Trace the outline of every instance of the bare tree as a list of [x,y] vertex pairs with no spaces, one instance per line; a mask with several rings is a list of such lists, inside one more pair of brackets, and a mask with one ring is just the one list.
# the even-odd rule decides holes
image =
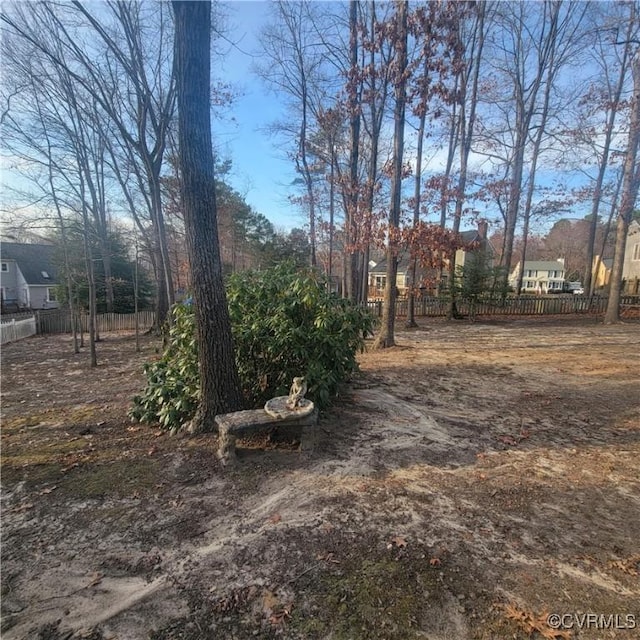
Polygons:
[[[594,290],[592,275],[595,244],[599,213],[605,190],[605,181],[610,164],[612,147],[621,108],[621,101],[625,84],[629,76],[631,58],[633,51],[633,35],[640,29],[637,18],[637,2],[607,6],[605,17],[599,11],[594,17],[598,24],[594,29],[595,42],[591,50],[593,58],[598,68],[597,80],[588,87],[588,93],[584,96],[583,103],[586,113],[579,118],[575,133],[579,143],[586,146],[591,157],[596,156],[598,161],[597,172],[592,188],[591,222],[586,251],[586,265],[584,273],[584,288],[586,293],[593,296]],[[622,25],[624,30],[624,42],[618,46],[614,44]]]
[[191,433],[214,429],[214,415],[239,409],[242,404],[241,389],[235,362],[230,322],[223,280],[218,236],[214,171],[210,119],[210,52],[211,2],[189,1],[173,1],[173,7],[176,20],[175,53],[179,131],[179,154],[183,205],[188,255],[191,269],[197,333],[200,388],[200,400],[198,409],[190,427]]
[[[536,175],[545,139],[549,137],[549,122],[552,115],[556,116],[569,106],[565,103],[553,102],[553,97],[557,90],[557,81],[560,71],[567,62],[578,59],[576,48],[581,41],[582,34],[580,27],[585,14],[586,6],[575,5],[575,11],[570,7],[562,14],[560,3],[552,3],[549,8],[546,20],[548,27],[548,54],[545,72],[540,92],[540,101],[530,135],[527,152],[528,158],[528,171],[525,200],[522,216],[523,220],[522,243],[522,263],[526,258],[527,243],[533,208],[533,199],[537,184]],[[520,295],[524,270],[520,269],[516,286],[516,293]],[[560,210],[564,204],[560,202],[555,208]]]
[[316,43],[315,32],[318,24],[313,15],[313,6],[308,3],[293,3],[279,0],[273,3],[273,21],[263,31],[260,37],[262,51],[266,61],[257,67],[257,72],[273,90],[285,96],[293,115],[292,119],[285,123],[275,123],[272,127],[273,132],[285,138],[292,146],[292,156],[295,166],[304,186],[305,196],[303,201],[308,208],[309,232],[311,248],[310,263],[316,267],[316,232],[317,204],[316,187],[317,173],[313,164],[313,153],[309,142],[313,136],[321,106],[323,57],[322,48]]
[[396,48],[394,71],[394,96],[395,100],[394,117],[394,147],[391,190],[391,201],[389,213],[386,258],[387,262],[386,279],[381,326],[374,343],[375,348],[387,348],[395,345],[395,321],[397,289],[396,281],[397,277],[400,220],[402,197],[402,188],[406,97],[406,72],[408,61],[408,4],[403,0],[396,0],[395,5],[396,9],[394,41]]
[[[489,94],[492,102],[490,111],[494,114],[493,132],[487,124],[483,130],[478,148],[495,162],[499,161],[508,167],[508,199],[505,212],[504,249],[501,262],[505,269],[505,276],[511,265],[516,227],[521,216],[523,188],[529,173],[529,153],[532,133],[547,125],[540,121],[546,82],[552,81],[575,49],[576,38],[580,35],[577,27],[586,8],[578,3],[546,1],[542,3],[498,3],[495,14],[498,22],[491,33],[490,69],[497,74],[496,84]],[[559,55],[558,41],[561,37],[563,55]],[[558,25],[563,25],[561,33]]]
[[[457,47],[463,50],[456,87],[458,94],[458,129],[457,136],[459,144],[459,171],[452,230],[454,234],[459,234],[464,204],[467,195],[468,167],[475,127],[477,105],[478,101],[479,81],[486,35],[485,19],[486,13],[486,3],[479,3],[474,9],[469,20],[458,19],[457,30]],[[449,260],[449,275],[450,301],[448,313],[449,320],[456,314],[455,289],[454,282],[456,271],[456,252],[453,251]],[[465,27],[469,29],[471,34],[467,35]]]
[[636,48],[632,61],[633,93],[630,117],[628,139],[623,172],[623,182],[621,200],[618,209],[616,232],[615,250],[611,274],[609,296],[604,320],[605,324],[612,324],[620,321],[620,300],[622,285],[622,275],[627,235],[640,184],[640,165],[638,161],[638,154],[640,143],[640,43],[636,42]]
[[376,195],[381,182],[380,167],[380,158],[382,130],[390,95],[390,87],[393,70],[392,60],[394,52],[392,44],[386,38],[382,38],[380,33],[392,5],[382,5],[383,14],[379,15],[376,3],[371,1],[370,6],[366,39],[363,43],[364,54],[369,56],[364,58],[364,64],[368,63],[368,73],[364,74],[362,91],[363,95],[361,111],[362,128],[368,139],[368,144],[362,149],[366,162],[366,180],[363,201],[361,205],[360,229],[362,253],[361,274],[362,281],[361,302],[365,303],[367,298],[369,258],[374,228],[374,213],[376,206]]
[[[171,60],[167,52],[168,38],[167,13],[162,3],[152,4],[113,1],[99,7],[99,18],[91,12],[88,5],[78,2],[60,5],[42,3],[13,5],[11,12],[3,12],[0,17],[7,27],[49,60],[53,66],[65,71],[77,92],[90,96],[96,107],[108,118],[120,137],[132,150],[149,194],[150,216],[154,231],[156,262],[159,266],[157,305],[157,322],[162,322],[173,299],[173,291],[161,200],[160,179],[167,134],[173,113],[175,94]],[[146,42],[145,20],[156,20],[155,39]]]

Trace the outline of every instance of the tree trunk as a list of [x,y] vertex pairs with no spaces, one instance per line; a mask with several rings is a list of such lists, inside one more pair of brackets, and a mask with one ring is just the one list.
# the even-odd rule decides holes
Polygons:
[[[471,60],[462,69],[460,77],[460,88],[461,98],[458,133],[460,140],[460,168],[452,230],[455,235],[459,233],[468,177],[468,163],[474,131],[478,93],[480,68],[485,37],[484,25],[485,5],[481,2],[476,9],[478,13],[471,50]],[[449,268],[449,280],[450,298],[447,316],[450,321],[457,315],[456,302],[456,250],[451,253]],[[469,95],[469,81],[471,81],[471,91]],[[467,112],[467,101],[469,101],[469,109]]]
[[630,118],[628,142],[624,167],[622,194],[618,214],[615,249],[611,275],[609,296],[604,320],[605,324],[612,324],[620,321],[619,310],[622,287],[622,275],[627,234],[635,201],[637,196],[640,179],[640,170],[637,163],[638,149],[640,141],[640,46],[635,53],[632,65],[633,82],[634,86]]
[[328,265],[327,269],[330,285],[332,285],[333,271],[333,253],[334,231],[335,205],[335,161],[336,161],[334,149],[335,145],[332,137],[331,140],[331,147],[330,152],[331,156],[330,175],[330,200],[329,207],[330,211],[329,216],[329,242]]
[[97,367],[97,359],[96,344],[97,338],[96,305],[95,276],[93,256],[89,237],[90,231],[89,219],[86,205],[82,204],[83,236],[84,251],[88,288],[89,322],[88,330],[90,350],[90,365],[92,368]]
[[[420,217],[421,195],[422,167],[422,157],[426,117],[427,110],[425,105],[420,115],[418,132],[416,164],[414,183],[413,222],[414,230],[418,224]],[[407,328],[414,328],[418,326],[415,320],[415,291],[417,268],[417,259],[412,255],[408,272],[409,280],[408,284],[409,292],[406,324]],[[428,75],[428,61],[425,61],[425,68],[424,73]],[[426,104],[426,96],[424,99]]]
[[347,236],[345,246],[346,283],[346,293],[348,298],[355,302],[359,299],[358,292],[359,287],[357,249],[357,223],[359,194],[358,181],[359,146],[360,126],[360,116],[358,68],[358,1],[350,0],[350,72],[348,88],[350,124],[350,148],[348,202],[347,217]]
[[210,120],[210,54],[211,2],[187,1],[173,1],[173,8],[175,15],[175,51],[179,136],[179,157],[182,181],[181,185],[187,248],[191,270],[198,345],[200,384],[200,404],[190,427],[191,433],[213,429],[216,414],[237,410],[242,407],[242,395],[235,362],[230,322],[223,279],[218,233]]
[[552,14],[550,44],[550,59],[548,68],[543,101],[543,107],[534,141],[530,163],[529,178],[523,218],[522,247],[522,255],[521,259],[522,267],[519,271],[516,286],[516,296],[521,294],[531,216],[532,205],[535,186],[536,169],[547,124],[551,94],[553,89],[553,82],[556,68],[554,63],[556,43],[555,36],[558,16],[557,11],[560,5],[556,5],[556,11]]
[[395,81],[394,139],[393,172],[391,186],[391,195],[392,199],[390,208],[386,258],[387,262],[386,280],[381,327],[374,343],[374,348],[387,348],[395,345],[395,328],[396,284],[398,260],[398,238],[401,207],[401,192],[404,138],[406,94],[406,81],[405,72],[407,65],[407,14],[408,10],[406,0],[396,0],[396,7],[398,27],[397,36],[397,49],[396,53],[397,67]]

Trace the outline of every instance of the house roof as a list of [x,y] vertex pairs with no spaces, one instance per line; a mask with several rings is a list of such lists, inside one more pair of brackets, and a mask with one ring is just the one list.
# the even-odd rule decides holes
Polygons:
[[[483,239],[478,230],[474,229],[460,232],[460,234],[463,244],[468,245],[474,242],[481,242]],[[409,269],[409,265],[410,257],[407,251],[405,251],[399,255],[398,270],[399,273],[407,272]],[[382,257],[375,265],[369,269],[369,273],[386,273],[386,257]],[[487,247],[492,254],[493,252],[493,248],[490,242],[487,240]]]
[[53,285],[57,283],[57,275],[52,259],[55,248],[54,245],[10,243],[2,242],[0,245],[0,256],[3,261],[10,260],[14,260],[18,265],[27,284],[32,285]]
[[[410,259],[408,253],[404,252],[399,255],[398,268],[398,272],[401,273],[408,271],[409,267],[409,261]],[[370,273],[376,273],[385,274],[387,267],[387,261],[386,257],[384,257],[372,267],[369,270]]]
[[558,261],[525,261],[524,266],[524,270],[549,271],[561,270],[565,270],[564,264]]
[[475,230],[470,230],[464,231],[459,234],[461,236],[462,240],[465,244],[469,244],[473,242],[480,242],[482,239],[477,229],[473,229]]

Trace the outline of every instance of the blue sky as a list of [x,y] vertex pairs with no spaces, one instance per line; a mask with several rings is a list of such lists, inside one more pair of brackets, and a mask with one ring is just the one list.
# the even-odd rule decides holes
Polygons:
[[237,87],[240,92],[224,121],[214,120],[213,135],[222,156],[229,156],[233,163],[232,174],[229,179],[233,187],[246,197],[247,202],[257,211],[265,215],[275,226],[288,229],[305,224],[305,216],[299,209],[289,203],[288,197],[292,192],[290,185],[296,176],[291,162],[284,157],[284,151],[278,148],[278,141],[271,137],[262,129],[282,117],[284,107],[251,70],[252,57],[258,46],[257,38],[261,27],[267,19],[268,2],[235,0],[224,4],[228,12],[229,31],[228,37],[237,46],[227,45],[222,68],[212,68],[214,74]]
[[[269,18],[269,1],[251,0],[234,0],[222,3],[227,15],[228,30],[226,36],[232,44],[218,44],[225,52],[222,60],[217,59],[212,70],[214,76],[232,84],[240,92],[222,119],[213,121],[213,137],[222,157],[231,159],[234,166],[228,180],[256,211],[263,214],[278,228],[304,227],[308,221],[300,208],[289,203],[288,197],[294,193],[291,184],[296,177],[292,162],[284,157],[284,150],[279,147],[279,142],[264,131],[266,127],[284,116],[284,105],[252,71],[252,60],[258,49],[258,34]],[[428,162],[432,170],[443,167],[446,150],[442,149]],[[474,203],[480,212],[491,220],[497,216],[494,206],[481,203]],[[471,162],[486,163],[486,158],[473,156]],[[410,155],[414,152],[409,139],[405,151]],[[539,232],[538,221],[534,220],[532,231]],[[539,178],[545,172],[540,167]],[[463,226],[475,225],[464,221]],[[492,231],[500,226],[493,223]],[[550,226],[547,220],[544,226]]]

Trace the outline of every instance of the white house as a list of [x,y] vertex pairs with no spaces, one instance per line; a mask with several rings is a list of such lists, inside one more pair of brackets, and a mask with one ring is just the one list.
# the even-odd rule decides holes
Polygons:
[[524,268],[519,261],[509,277],[509,283],[512,288],[516,289],[520,269],[523,268],[522,288],[521,291],[525,293],[546,293],[549,291],[562,289],[565,278],[565,271],[564,258],[560,258],[555,261],[524,261]]
[[59,304],[55,296],[57,282],[55,270],[52,261],[54,248],[52,245],[12,243],[2,242],[0,246],[0,289],[3,312],[26,309],[48,309],[57,308]]
[[625,291],[629,293],[636,294],[640,292],[640,224],[636,219],[630,223],[627,235],[622,273],[622,278],[625,285]]

